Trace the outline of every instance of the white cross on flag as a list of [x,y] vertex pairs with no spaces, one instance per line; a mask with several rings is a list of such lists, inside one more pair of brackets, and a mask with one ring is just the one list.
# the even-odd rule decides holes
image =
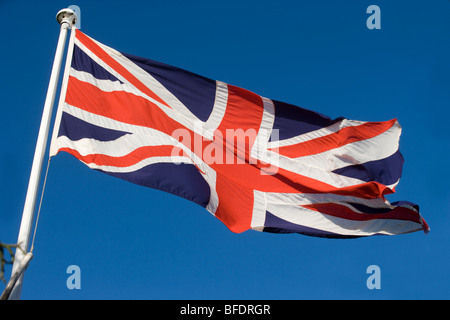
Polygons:
[[318,113],[285,103],[265,98],[247,90],[218,81],[212,80],[169,65],[119,52],[92,39],[78,30],[74,30],[70,48],[71,66],[63,85],[63,103],[59,106],[51,146],[51,157],[62,151],[70,153],[91,168],[134,183],[168,192],[199,204],[220,220],[233,232],[242,232],[249,229],[268,232],[293,233],[332,238],[348,238],[376,235],[394,235],[429,229],[415,204],[405,201],[390,203],[384,196],[393,192],[402,174],[403,157],[399,151],[400,126],[396,119],[383,122],[368,122],[349,120],[344,118],[332,119]]

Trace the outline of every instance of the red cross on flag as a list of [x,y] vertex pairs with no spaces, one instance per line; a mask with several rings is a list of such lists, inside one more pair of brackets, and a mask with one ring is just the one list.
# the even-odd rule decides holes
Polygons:
[[62,102],[59,106],[51,146],[51,157],[62,151],[70,153],[91,168],[134,183],[168,192],[199,204],[220,220],[233,232],[242,232],[249,229],[268,232],[294,233],[333,238],[349,238],[365,236],[402,234],[421,230],[428,231],[428,226],[421,216],[417,205],[405,201],[390,203],[384,196],[394,191],[402,172],[403,158],[399,150],[400,126],[396,119],[383,122],[368,122],[349,120],[344,118],[332,119],[318,113],[285,103],[265,98],[244,89],[200,76],[184,70],[151,60],[119,52],[76,30],[71,41],[69,55],[72,63],[63,83]]

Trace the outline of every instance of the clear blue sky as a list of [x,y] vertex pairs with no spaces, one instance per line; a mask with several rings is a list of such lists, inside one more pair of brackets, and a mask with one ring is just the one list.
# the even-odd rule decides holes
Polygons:
[[[208,77],[246,88],[264,96],[314,110],[332,117],[343,116],[354,120],[379,121],[398,118],[403,130],[400,147],[405,159],[403,175],[396,193],[388,197],[389,201],[408,200],[417,203],[431,228],[430,234],[417,233],[390,237],[382,236],[351,240],[332,240],[296,235],[267,234],[253,231],[235,235],[200,206],[166,193],[132,184],[89,169],[70,155],[62,153],[52,160],[34,250],[35,257],[26,273],[22,297],[28,299],[450,299],[450,232],[449,147],[448,120],[450,116],[450,0],[418,1],[285,1],[81,1],[22,1],[0,0],[0,27],[2,31],[1,72],[0,83],[2,102],[0,165],[0,242],[16,242],[35,144],[59,30],[54,14],[64,7],[76,3],[82,10],[82,31],[101,42],[118,50],[174,65]],[[370,30],[366,27],[367,7],[372,4],[381,7],[381,30]],[[68,265],[78,265],[81,270],[81,290],[69,290],[66,286]],[[381,270],[381,290],[368,290],[366,268],[377,264]]]

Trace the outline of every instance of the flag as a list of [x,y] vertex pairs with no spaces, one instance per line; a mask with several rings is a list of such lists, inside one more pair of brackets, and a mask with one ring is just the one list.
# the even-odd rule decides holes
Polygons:
[[385,196],[394,192],[402,173],[403,158],[399,150],[400,126],[396,119],[382,122],[365,122],[341,118],[333,119],[309,110],[263,97],[244,89],[198,75],[176,67],[117,51],[91,38],[78,30],[74,30],[70,52],[70,67],[65,76],[50,152],[53,157],[60,151],[68,152],[91,168],[136,184],[165,191],[197,203],[221,221],[232,231],[238,233],[251,229],[266,232],[293,233],[332,238],[350,238],[375,235],[394,235],[429,229],[417,205],[406,201],[390,203]]

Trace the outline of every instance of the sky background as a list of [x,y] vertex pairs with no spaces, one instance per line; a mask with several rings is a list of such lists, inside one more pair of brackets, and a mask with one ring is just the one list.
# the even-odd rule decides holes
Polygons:
[[[382,121],[397,118],[403,128],[400,149],[405,159],[403,176],[390,201],[407,200],[418,203],[431,231],[427,236],[421,232],[396,236],[381,236],[348,240],[333,240],[297,235],[270,234],[251,231],[236,235],[200,206],[164,192],[143,187],[91,170],[65,152],[52,159],[35,244],[34,257],[25,275],[22,299],[412,299],[450,299],[450,213],[448,120],[450,116],[450,0],[412,1],[353,0],[345,1],[230,0],[226,1],[22,1],[0,0],[0,29],[2,41],[0,53],[1,133],[0,164],[0,242],[16,243],[43,106],[59,31],[55,16],[59,10],[70,5],[81,7],[81,31],[117,50],[163,62],[215,79],[251,90],[263,96],[315,110],[334,118],[340,116],[355,120]],[[366,8],[374,3],[381,8],[381,30],[368,30]],[[366,285],[369,265],[379,265],[381,272],[381,290],[369,290]],[[66,284],[70,264],[81,268],[81,290],[69,290]],[[6,278],[10,276],[11,266],[6,266]]]

